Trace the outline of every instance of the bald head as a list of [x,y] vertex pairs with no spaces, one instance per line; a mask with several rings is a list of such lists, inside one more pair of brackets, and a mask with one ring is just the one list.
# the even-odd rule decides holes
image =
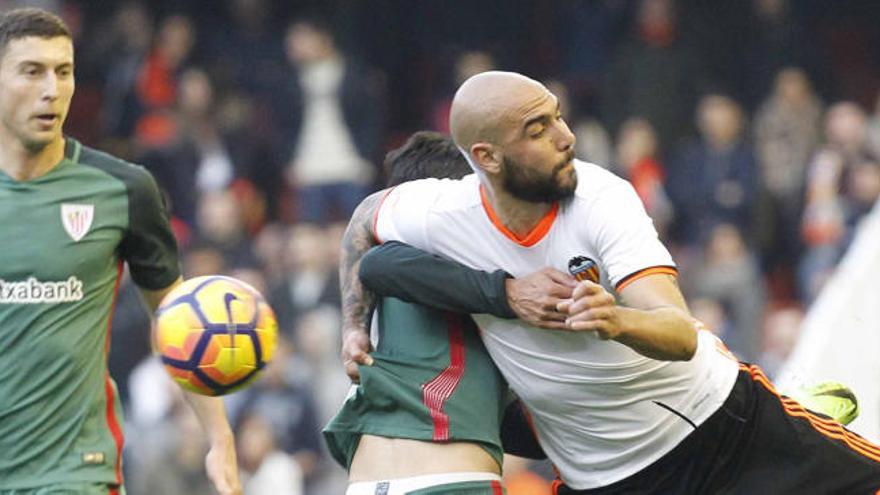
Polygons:
[[506,133],[519,123],[521,118],[531,110],[544,103],[553,96],[541,83],[517,73],[497,71],[490,71],[475,75],[466,80],[457,91],[453,99],[450,116],[450,129],[455,143],[464,150],[469,150],[474,143],[481,142],[498,143]]

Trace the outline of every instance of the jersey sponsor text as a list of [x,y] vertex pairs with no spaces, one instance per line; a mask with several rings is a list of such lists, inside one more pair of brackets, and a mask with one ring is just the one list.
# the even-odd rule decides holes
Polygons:
[[70,276],[66,281],[48,281],[44,282],[32,277],[24,281],[11,282],[0,279],[0,304],[30,304],[76,302],[83,299],[83,282],[74,276]]

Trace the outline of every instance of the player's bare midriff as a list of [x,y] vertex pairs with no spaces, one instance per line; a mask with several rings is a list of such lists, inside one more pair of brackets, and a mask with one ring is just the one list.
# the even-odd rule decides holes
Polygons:
[[349,474],[349,482],[370,481],[455,472],[484,472],[500,474],[500,468],[491,455],[476,444],[464,442],[439,443],[406,439],[380,437],[369,435],[363,435],[352,461]]

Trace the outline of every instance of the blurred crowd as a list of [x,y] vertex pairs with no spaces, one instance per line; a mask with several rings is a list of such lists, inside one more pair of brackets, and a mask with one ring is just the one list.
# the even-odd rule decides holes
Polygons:
[[[66,131],[82,141],[147,167],[156,177],[170,205],[186,277],[222,273],[241,278],[261,290],[278,315],[282,337],[276,358],[256,385],[227,398],[248,494],[343,494],[345,473],[326,456],[319,430],[344,399],[349,383],[338,360],[338,246],[348,216],[363,197],[383,185],[382,156],[419,128],[446,131],[451,94],[471,74],[495,68],[520,71],[542,80],[560,98],[566,119],[577,136],[577,155],[631,180],[680,266],[680,281],[695,315],[720,334],[741,359],[762,364],[772,375],[797,339],[801,318],[846,249],[860,218],[880,196],[880,113],[876,30],[859,22],[867,2],[834,2],[834,16],[823,3],[758,0],[719,3],[684,0],[570,0],[548,10],[539,2],[474,1],[460,11],[437,2],[275,2],[268,0],[98,2],[51,0],[20,2],[5,0],[0,8],[34,3],[60,13],[76,32],[77,90]],[[149,320],[131,283],[121,285],[109,363],[128,411],[127,470],[129,494],[208,494],[198,427],[149,351]],[[547,493],[548,466],[511,459],[505,471],[510,495]]]

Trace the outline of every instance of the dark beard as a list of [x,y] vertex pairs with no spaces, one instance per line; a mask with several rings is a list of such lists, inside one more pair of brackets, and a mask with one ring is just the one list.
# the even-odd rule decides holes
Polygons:
[[541,175],[537,172],[521,165],[512,159],[505,157],[503,161],[505,175],[503,181],[504,189],[520,200],[536,203],[550,203],[567,199],[573,196],[577,183],[577,179],[575,175],[570,185],[560,185],[559,177],[566,165],[573,159],[574,153],[570,151],[564,160],[555,166],[550,174],[546,176]]

